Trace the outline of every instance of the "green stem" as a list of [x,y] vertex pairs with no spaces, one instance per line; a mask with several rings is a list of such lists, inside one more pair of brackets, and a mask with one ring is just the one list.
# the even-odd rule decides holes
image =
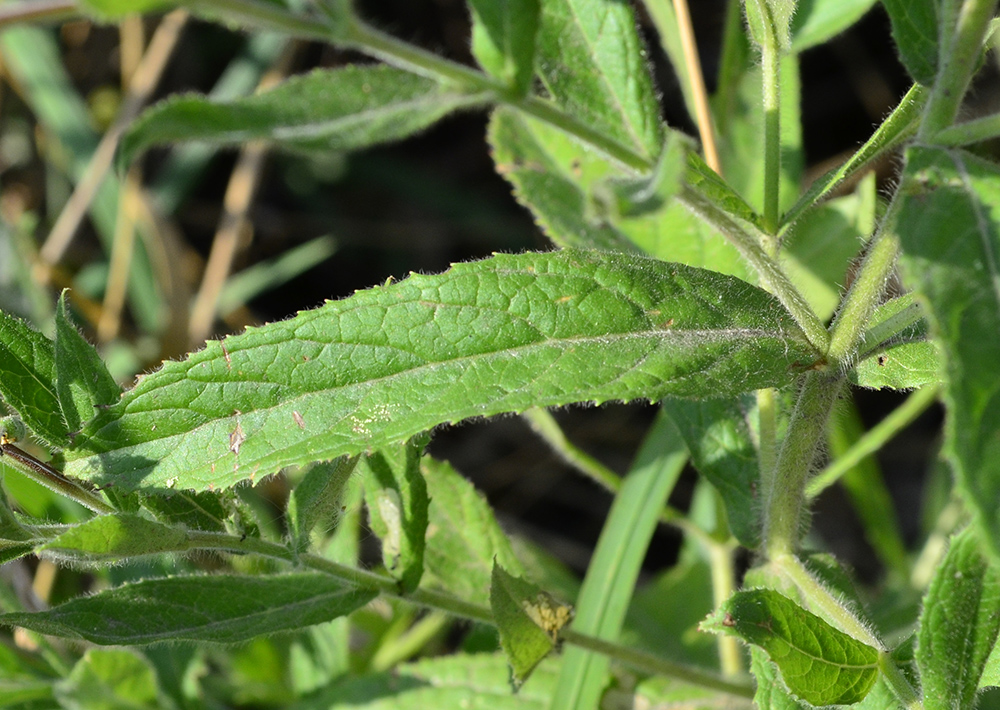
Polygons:
[[752,683],[725,678],[704,669],[673,662],[627,647],[575,632],[570,629],[562,629],[559,636],[566,642],[616,659],[638,670],[668,677],[742,698],[753,698],[755,690]]
[[[283,545],[253,538],[241,539],[232,535],[191,531],[189,535],[189,549],[211,549],[256,554],[286,562],[298,562],[305,566],[332,576],[357,587],[377,591],[382,595],[486,624],[496,625],[491,610],[487,607],[462,600],[443,592],[420,588],[406,595],[400,592],[397,580],[385,575],[341,564],[311,553],[297,556]],[[612,657],[645,672],[664,675],[740,697],[753,697],[752,684],[722,678],[713,673],[668,661],[630,648],[565,629],[559,633],[566,642]]]
[[891,231],[895,213],[900,200],[894,200],[883,220],[882,227],[871,242],[853,283],[844,299],[831,328],[830,344],[827,353],[828,359],[832,365],[839,366],[849,362],[862,339],[871,314],[878,305],[895,264],[898,253],[898,237]]
[[806,374],[777,459],[772,484],[766,492],[765,517],[765,548],[770,559],[792,555],[798,544],[803,507],[805,500],[804,490],[820,444],[823,439],[827,422],[839,392],[841,383],[823,374],[814,372]]
[[887,652],[880,652],[878,662],[879,668],[899,701],[906,710],[923,710],[923,704],[918,694]]
[[261,27],[286,33],[303,38],[325,41],[341,39],[335,32],[331,38],[332,27],[326,23],[289,12],[274,3],[258,0],[188,0],[181,5],[198,5],[200,10],[216,14],[241,24],[253,24]]
[[[733,558],[736,543],[731,539],[724,542],[716,542],[708,548],[712,582],[714,608],[718,609],[736,591],[736,582],[734,573]],[[744,673],[743,658],[738,639],[733,636],[723,634],[715,636],[722,672],[725,677],[735,677]]]
[[939,66],[917,137],[919,141],[932,142],[937,133],[953,124],[982,52],[984,38],[997,4],[997,0],[964,0],[955,17],[954,30],[947,32],[951,17],[943,18],[944,29],[942,44],[939,51]]
[[778,262],[767,253],[761,245],[771,238],[749,225],[737,222],[730,214],[689,185],[684,185],[677,196],[678,200],[699,217],[722,233],[729,242],[734,245],[757,272],[762,285],[777,297],[796,321],[808,340],[819,353],[826,354],[829,344],[829,334],[821,321],[806,300],[790,280]]
[[936,401],[940,389],[935,386],[927,386],[911,394],[903,404],[898,407],[863,435],[841,456],[832,462],[823,471],[810,481],[806,488],[806,497],[811,500],[834,483],[866,457],[872,455],[880,449],[893,437],[912,422],[932,404]]
[[759,422],[758,461],[762,490],[770,490],[773,483],[772,478],[775,468],[777,453],[777,416],[776,389],[768,388],[756,391]]
[[[561,459],[616,496],[622,486],[622,478],[601,463],[572,444],[567,438],[552,415],[546,409],[532,408],[521,414],[529,423],[533,431],[545,441]],[[684,513],[667,504],[659,516],[661,522],[672,526],[695,539],[709,550],[717,542],[711,535],[692,523]]]
[[[780,50],[770,17],[767,12],[767,37],[762,47],[762,73],[763,87],[762,94],[764,125],[763,228],[770,235],[776,234],[779,223],[779,198],[781,159],[780,113]],[[760,2],[759,6],[766,9],[766,3]]]
[[0,461],[20,472],[30,479],[51,490],[84,506],[94,512],[100,514],[112,513],[116,510],[104,500],[99,494],[85,488],[77,482],[65,477],[62,473],[45,463],[22,451],[14,445],[7,443],[0,436]]
[[522,96],[515,93],[501,81],[477,70],[449,60],[410,44],[362,23],[355,23],[342,42],[392,65],[423,76],[456,82],[474,93],[491,92],[497,100],[517,108],[523,112],[557,127],[591,145],[628,168],[640,172],[648,172],[654,166],[648,159],[563,111],[550,102],[535,96]]

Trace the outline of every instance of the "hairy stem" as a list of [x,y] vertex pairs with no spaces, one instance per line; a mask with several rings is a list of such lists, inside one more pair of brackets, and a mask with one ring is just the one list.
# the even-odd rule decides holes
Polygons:
[[821,373],[814,372],[806,375],[778,456],[771,485],[766,492],[765,517],[765,548],[770,559],[791,555],[795,550],[799,540],[803,506],[805,502],[805,486],[809,476],[833,406],[839,393],[841,382]]

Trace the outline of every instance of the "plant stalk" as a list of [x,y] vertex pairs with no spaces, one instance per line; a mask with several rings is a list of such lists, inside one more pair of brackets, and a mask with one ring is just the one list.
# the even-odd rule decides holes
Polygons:
[[840,381],[818,372],[812,372],[805,376],[788,428],[777,459],[772,484],[766,491],[764,542],[768,557],[772,560],[792,555],[798,544],[805,497],[805,487],[826,428],[829,417],[840,390]]
[[954,122],[982,52],[983,42],[989,23],[995,12],[998,0],[964,0],[958,9],[953,31],[947,33],[950,17],[944,17],[945,34],[939,53],[939,66],[917,137],[919,141],[932,142],[938,132],[951,126]]
[[771,235],[776,234],[779,224],[779,199],[781,163],[780,76],[781,53],[778,41],[775,35],[769,12],[765,13],[766,4],[762,2],[758,4],[767,18],[767,32],[765,41],[762,46],[762,92],[764,140],[763,211],[762,221],[764,231]]
[[932,404],[936,401],[940,388],[936,386],[927,386],[913,393],[899,406],[873,427],[867,431],[841,456],[836,459],[819,474],[809,482],[806,488],[806,496],[809,500],[813,499],[866,457],[876,452],[893,437],[912,422]]

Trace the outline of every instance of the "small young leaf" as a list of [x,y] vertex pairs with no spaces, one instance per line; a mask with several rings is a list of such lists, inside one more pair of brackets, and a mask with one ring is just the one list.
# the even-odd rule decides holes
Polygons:
[[357,463],[357,457],[341,457],[330,462],[320,463],[311,467],[293,490],[289,498],[287,509],[289,532],[293,544],[300,553],[307,549],[313,529],[320,524],[331,524],[339,518],[342,499],[347,482]]
[[876,2],[876,0],[814,0],[810,2],[799,2],[797,9],[791,21],[791,31],[792,37],[791,48],[793,52],[800,52],[810,47],[824,43],[844,31],[864,16]]
[[20,417],[26,426],[38,437],[53,446],[66,446],[71,442],[63,418],[57,391],[57,372],[54,342],[20,320],[0,311],[0,396]]
[[878,677],[878,650],[842,632],[781,594],[767,589],[754,589],[736,593],[702,624],[703,630],[732,635],[763,649],[777,666],[788,689],[798,697],[813,705],[851,704],[864,699]]
[[56,311],[55,363],[57,372],[56,387],[68,429],[72,432],[79,431],[83,424],[95,415],[98,407],[115,403],[121,394],[121,388],[117,385],[94,346],[85,340],[70,319],[65,291],[61,294]]
[[21,627],[55,636],[84,639],[99,645],[142,645],[168,641],[206,641],[214,643],[238,643],[258,636],[299,629],[347,614],[367,603],[376,596],[376,592],[349,586],[327,575],[315,573],[296,573],[257,577],[244,577],[225,575],[188,576],[146,580],[74,599],[42,612],[0,614],[0,624]]
[[417,588],[423,573],[423,560],[428,519],[428,504],[427,487],[420,473],[420,459],[429,439],[429,435],[419,435],[403,445],[388,447],[367,456],[362,465],[367,474],[365,480],[365,497],[372,529],[382,542],[383,563],[390,574],[399,581],[403,591],[411,592]]
[[134,515],[122,513],[99,516],[72,527],[40,547],[39,551],[64,559],[95,563],[110,561],[119,561],[125,558],[167,552],[183,551],[187,549],[187,534],[180,528],[166,525]]
[[983,433],[1000,430],[1000,399],[997,395],[997,364],[1000,360],[1000,291],[996,285],[1000,267],[1000,168],[964,152],[914,146],[908,151],[901,192],[903,198],[896,227],[903,251],[900,262],[904,280],[928,307],[931,329],[943,348],[944,399],[947,410],[944,451],[955,472],[959,491],[975,514],[975,524],[980,526],[995,559],[1000,558],[1000,523],[995,502],[1000,498],[1000,438]]
[[988,657],[996,644],[1000,620],[1000,570],[983,555],[976,530],[970,527],[954,537],[944,561],[939,565],[923,602],[916,655],[924,698],[924,707],[930,710],[972,707]]
[[[156,675],[149,663],[133,651],[122,649],[89,649],[76,664],[68,676],[54,684],[54,694],[60,703],[60,707],[71,708],[150,708],[160,706]],[[113,698],[113,704],[108,701]]]
[[558,603],[552,597],[535,585],[507,573],[498,563],[493,566],[490,599],[491,608],[499,632],[501,645],[507,657],[511,669],[513,686],[516,690],[528,677],[532,671],[556,646],[559,632],[572,618],[572,608]]
[[635,19],[630,4],[622,2],[593,2],[589,0],[547,0],[543,3],[538,45],[537,71],[550,94],[561,107],[587,125],[602,132],[651,162],[658,155],[662,142],[662,123],[641,40],[636,31]]
[[760,503],[757,499],[760,475],[757,454],[747,421],[755,406],[752,395],[736,398],[693,401],[673,398],[663,401],[664,411],[672,418],[690,450],[694,466],[718,491],[725,505],[729,524],[735,537],[748,549],[756,549],[761,541]]
[[485,97],[463,94],[433,80],[384,65],[368,66],[351,66],[333,70],[319,70],[289,79],[271,90],[253,96],[227,101],[214,101],[198,96],[181,96],[169,99],[148,110],[133,123],[122,139],[119,164],[126,165],[145,149],[158,144],[185,141],[206,141],[217,144],[240,145],[254,139],[273,141],[297,150],[353,150],[384,142],[402,139],[425,128],[453,110],[483,102]]
[[784,386],[819,358],[775,297],[736,278],[632,255],[566,250],[547,254],[499,255],[481,262],[461,264],[438,276],[416,275],[224,340],[142,378],[117,404],[98,412],[68,454],[67,475],[127,489],[139,486],[194,489],[225,488],[281,469],[386,446],[447,421],[575,402],[734,394],[762,387]]
[[912,342],[905,342],[880,348],[859,362],[848,374],[849,381],[861,387],[876,389],[888,388],[895,389],[913,389],[940,382],[942,369],[940,348],[935,341],[920,340]]
[[520,96],[528,93],[534,74],[534,57],[540,10],[539,0],[470,0],[469,4],[473,17],[472,38],[472,51],[480,65],[489,73],[502,80]]
[[888,13],[892,28],[892,33],[902,62],[911,76],[918,82],[929,87],[933,82],[937,70],[939,31],[937,11],[938,0],[883,0],[882,3]]
[[422,470],[430,500],[428,529],[426,539],[425,562],[427,575],[449,593],[472,603],[488,604],[492,572],[494,561],[513,574],[524,575],[523,566],[516,556],[509,540],[497,522],[490,506],[472,484],[456,472],[448,463],[425,457],[422,463]]

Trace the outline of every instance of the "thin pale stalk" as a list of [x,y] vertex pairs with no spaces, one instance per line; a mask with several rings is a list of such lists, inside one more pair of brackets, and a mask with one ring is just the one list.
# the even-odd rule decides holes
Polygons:
[[706,88],[687,0],[673,0],[684,58],[696,114],[696,121],[704,152],[706,164],[721,175],[721,163],[714,135],[713,124]]
[[898,407],[856,441],[850,448],[810,481],[806,488],[806,497],[811,500],[842,477],[845,473],[858,464],[862,460],[880,450],[886,443],[914,420],[938,399],[938,386],[928,386],[913,393]]
[[179,10],[171,13],[164,18],[157,29],[130,85],[130,91],[112,127],[104,134],[81,179],[77,184],[70,198],[59,215],[39,253],[41,262],[44,266],[43,281],[48,282],[48,268],[61,260],[110,168],[122,133],[137,115],[154,91],[179,39],[188,16],[186,12]]

